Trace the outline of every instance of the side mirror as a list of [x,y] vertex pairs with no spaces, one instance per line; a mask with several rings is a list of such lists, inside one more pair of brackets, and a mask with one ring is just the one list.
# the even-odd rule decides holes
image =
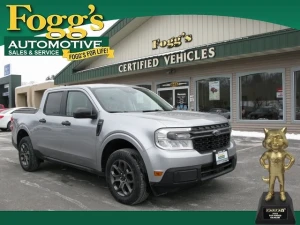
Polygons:
[[77,108],[73,114],[73,117],[76,118],[81,118],[81,119],[85,118],[96,119],[97,117],[97,113],[94,112],[87,108]]

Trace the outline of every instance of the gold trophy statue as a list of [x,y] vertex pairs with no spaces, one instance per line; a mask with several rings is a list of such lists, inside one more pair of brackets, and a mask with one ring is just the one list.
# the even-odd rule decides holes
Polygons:
[[[287,129],[285,127],[281,129],[268,129],[264,128],[265,137],[262,144],[265,149],[267,149],[261,157],[260,160],[260,164],[270,173],[268,178],[263,177],[262,179],[269,184],[269,189],[268,193],[264,192],[260,200],[258,211],[257,213],[256,224],[295,224],[295,220],[292,200],[289,195],[285,191],[285,181],[284,177],[285,171],[290,169],[295,162],[295,158],[288,152],[285,150],[288,146],[288,141],[286,137]],[[277,179],[280,186],[280,192],[274,192],[274,187]],[[289,161],[286,165],[286,160],[287,158]]]

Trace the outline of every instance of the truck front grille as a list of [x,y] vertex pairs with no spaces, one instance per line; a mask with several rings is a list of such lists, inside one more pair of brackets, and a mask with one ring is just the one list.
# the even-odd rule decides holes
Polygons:
[[230,143],[231,129],[230,125],[227,123],[223,123],[225,124],[209,125],[211,126],[196,127],[192,128],[191,135],[194,149],[202,153],[209,152],[215,150],[224,148],[228,147]]

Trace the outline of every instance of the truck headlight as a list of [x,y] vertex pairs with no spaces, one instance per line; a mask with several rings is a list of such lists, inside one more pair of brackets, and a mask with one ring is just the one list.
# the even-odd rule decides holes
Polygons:
[[193,144],[191,139],[190,138],[190,133],[188,133],[192,130],[189,128],[162,128],[164,129],[160,129],[155,132],[155,142],[157,146],[158,147],[165,150],[188,150],[193,149]]

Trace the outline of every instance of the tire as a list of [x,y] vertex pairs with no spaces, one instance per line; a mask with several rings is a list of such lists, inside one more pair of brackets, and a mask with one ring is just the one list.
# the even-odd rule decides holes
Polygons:
[[38,169],[40,164],[40,160],[36,157],[35,153],[34,153],[30,138],[28,136],[23,138],[22,138],[20,142],[18,147],[19,155],[19,161],[22,168],[24,170],[28,172],[32,172],[37,170]]
[[[135,205],[140,203],[144,201],[148,198],[149,194],[148,184],[145,166],[143,161],[137,151],[132,149],[123,149],[113,152],[108,159],[106,166],[106,180],[110,191],[113,197],[119,202],[123,204],[130,205]],[[127,164],[126,168],[123,166]],[[120,189],[121,185],[123,188]],[[129,191],[131,187],[131,192]]]
[[10,125],[11,127],[11,123],[10,121],[7,125],[7,127],[6,131],[11,131]]

